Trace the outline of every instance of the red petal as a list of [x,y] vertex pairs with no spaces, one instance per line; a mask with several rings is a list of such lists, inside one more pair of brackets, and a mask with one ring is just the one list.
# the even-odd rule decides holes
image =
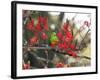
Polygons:
[[62,32],[58,32],[57,35],[60,40],[61,38],[62,40],[63,36]]
[[23,69],[29,69],[30,67],[30,65],[28,64],[23,64]]
[[42,39],[46,40],[48,37],[43,31],[42,35]]
[[63,44],[61,43],[59,43],[58,46],[61,50],[63,48]]
[[76,46],[73,44],[71,44],[70,47],[72,49],[76,49]]
[[74,51],[70,50],[68,51],[67,52],[67,53],[74,57],[78,56],[77,55]]
[[55,67],[59,68],[64,67],[64,64],[63,63],[59,63],[55,65],[57,66]]
[[38,23],[36,27],[37,30],[39,31],[43,30],[42,29],[40,25],[40,23]]
[[72,39],[73,41],[73,37],[71,32],[69,30],[66,34],[66,36],[65,40],[68,42],[70,42]]
[[68,29],[68,24],[66,23],[64,23],[63,29],[67,31]]
[[45,25],[44,23],[44,29],[48,31],[49,30],[47,22]]
[[32,19],[32,20],[28,22],[26,28],[31,31],[35,30],[34,29],[34,19]]
[[30,39],[30,44],[33,44],[37,42],[38,40],[38,38],[36,36]]

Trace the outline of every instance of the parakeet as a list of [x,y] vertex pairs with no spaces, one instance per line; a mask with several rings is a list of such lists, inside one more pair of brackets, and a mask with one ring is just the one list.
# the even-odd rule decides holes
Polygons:
[[56,46],[58,44],[59,40],[56,34],[56,32],[52,32],[50,38],[50,43],[52,47]]

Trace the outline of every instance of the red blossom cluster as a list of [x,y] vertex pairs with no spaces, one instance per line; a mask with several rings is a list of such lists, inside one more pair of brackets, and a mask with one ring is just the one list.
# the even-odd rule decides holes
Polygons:
[[30,64],[23,64],[23,69],[30,69]]
[[73,35],[71,31],[71,27],[70,24],[64,23],[62,31],[58,32],[57,35],[60,41],[58,45],[59,48],[66,51],[66,53],[70,54],[71,56],[76,57],[77,55],[75,51],[76,47],[75,44],[72,43],[73,39],[74,39]]
[[31,20],[27,23],[26,28],[31,31],[37,30],[38,31],[44,30],[48,31],[49,30],[48,25],[48,18],[47,17],[43,17],[39,16],[38,18],[38,22],[35,27],[34,23],[34,19],[32,18],[29,19]]
[[32,44],[36,43],[38,41],[38,37],[36,36],[33,37],[29,39],[29,43]]
[[58,68],[60,68],[64,67],[64,63],[60,62],[56,64],[57,69]]
[[46,17],[39,16],[38,18],[38,22],[35,27],[34,22],[34,20],[35,19],[31,18],[30,19],[26,26],[26,30],[27,28],[28,30],[33,32],[34,33],[34,37],[33,37],[29,39],[29,43],[32,44],[36,43],[38,41],[38,37],[36,36],[38,36],[38,32],[41,32],[41,34],[40,34],[42,39],[44,40],[48,39],[48,38],[47,34],[43,32],[43,30],[48,31],[49,30],[48,23],[48,18]]
[[[76,47],[73,43],[72,45],[73,38],[74,39],[71,29],[71,25],[68,23],[64,23],[63,28],[62,27],[61,31],[60,31],[56,34],[57,38],[58,36],[59,42],[57,45],[59,48],[60,49],[64,50],[69,54],[72,56],[76,57],[77,56],[75,52]],[[27,23],[26,28],[31,31],[35,34],[34,37],[30,38],[29,41],[30,44],[36,44],[34,43],[38,42],[39,38],[38,40],[38,36],[40,35],[40,37],[44,40],[50,39],[48,37],[48,35],[43,31],[48,31],[49,30],[48,23],[48,18],[46,17],[39,16],[38,18],[38,22],[35,27],[34,23],[34,19],[32,18],[29,19],[31,20]],[[39,31],[41,33],[38,35]],[[51,44],[50,46],[52,46]]]
[[32,19],[27,23],[26,27],[28,30],[33,31],[34,29],[34,19]]

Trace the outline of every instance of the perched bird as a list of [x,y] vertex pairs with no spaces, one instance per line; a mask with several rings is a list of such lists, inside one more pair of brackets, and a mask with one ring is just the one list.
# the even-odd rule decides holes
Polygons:
[[50,38],[50,43],[52,47],[54,47],[58,44],[59,40],[56,34],[56,32],[52,32]]

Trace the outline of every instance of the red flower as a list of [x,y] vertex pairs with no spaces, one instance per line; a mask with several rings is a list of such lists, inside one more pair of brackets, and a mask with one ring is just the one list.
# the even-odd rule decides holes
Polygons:
[[74,51],[70,50],[68,50],[67,53],[74,57],[77,57],[77,55]]
[[33,37],[29,40],[31,45],[37,42],[38,41],[38,37],[34,36],[36,37]]
[[48,23],[48,18],[46,18],[48,17],[44,18],[44,29],[48,31],[49,30]]
[[57,35],[60,40],[61,38],[62,40],[63,36],[62,32],[58,32]]
[[67,49],[68,47],[69,46],[65,43],[63,43],[63,49]]
[[84,21],[84,26],[85,24],[88,28],[90,25],[90,23],[88,21]]
[[56,66],[57,68],[61,68],[64,67],[64,64],[60,62],[61,63],[57,63]]
[[50,29],[48,27],[48,18],[47,17],[43,17],[39,16],[38,18],[38,22],[40,25],[40,27],[42,23],[44,29],[46,30]]
[[64,49],[64,50],[68,48],[68,45],[65,43],[59,43],[58,46],[60,49]]
[[34,19],[33,19],[27,23],[26,28],[31,31],[35,30],[34,29]]
[[23,69],[30,69],[30,64],[23,64]]
[[39,22],[36,26],[36,30],[41,31],[42,29],[40,25],[40,24]]
[[76,46],[73,44],[72,43],[69,47],[74,50],[76,49]]
[[71,29],[70,24],[66,23],[64,23],[62,31],[63,30],[66,34],[67,31],[71,31]]
[[68,29],[68,24],[66,23],[65,22],[63,26],[63,30],[65,33]]
[[60,49],[63,49],[63,44],[61,43],[59,43],[58,46]]
[[66,34],[65,41],[69,42],[73,40],[73,36],[71,32],[69,31],[67,31]]
[[39,15],[38,20],[39,23],[43,23],[44,21],[44,19],[41,15],[40,17]]
[[43,32],[42,31],[42,36],[41,36],[43,40],[49,39],[48,38],[48,36]]

